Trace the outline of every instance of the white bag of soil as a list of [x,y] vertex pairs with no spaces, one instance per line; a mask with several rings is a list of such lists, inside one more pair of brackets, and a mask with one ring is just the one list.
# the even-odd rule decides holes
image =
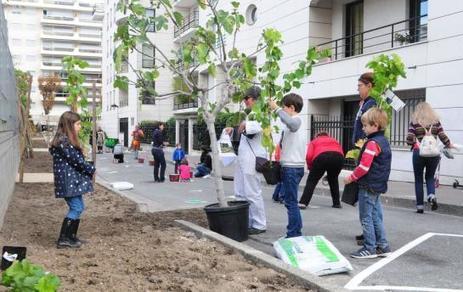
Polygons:
[[112,184],[111,182],[111,187],[115,189],[120,191],[133,189],[134,185],[128,182],[113,182]]
[[285,237],[276,241],[273,244],[274,249],[278,257],[286,263],[300,269],[319,276],[331,274],[347,272],[352,270],[352,267],[348,260],[337,250],[331,242],[327,240],[324,236],[319,235],[317,236],[303,236],[285,239]]

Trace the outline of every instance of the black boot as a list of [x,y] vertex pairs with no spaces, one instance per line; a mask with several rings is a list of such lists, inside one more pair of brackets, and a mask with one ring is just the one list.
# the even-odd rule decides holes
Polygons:
[[86,243],[86,241],[84,240],[79,239],[77,236],[77,232],[79,227],[80,221],[80,219],[74,219],[76,220],[71,220],[71,224],[70,239],[76,243],[81,245],[82,244]]
[[57,242],[57,248],[68,248],[66,247],[74,248],[78,248],[82,245],[81,244],[76,242],[70,238],[71,234],[72,219],[68,218],[64,218],[61,229],[59,238]]

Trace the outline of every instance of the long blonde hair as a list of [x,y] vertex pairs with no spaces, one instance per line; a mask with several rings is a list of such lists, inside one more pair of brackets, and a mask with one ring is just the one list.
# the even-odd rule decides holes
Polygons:
[[439,122],[440,119],[438,115],[432,108],[429,103],[425,102],[420,102],[416,107],[416,108],[412,117],[412,122],[416,124],[419,124],[423,127],[428,127]]

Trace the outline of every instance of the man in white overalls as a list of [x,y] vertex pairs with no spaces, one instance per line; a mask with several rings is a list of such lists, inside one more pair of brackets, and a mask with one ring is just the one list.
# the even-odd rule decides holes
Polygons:
[[[237,162],[235,166],[234,183],[234,191],[237,200],[245,200],[250,203],[249,210],[249,235],[262,233],[266,231],[266,219],[262,194],[261,177],[263,176],[255,171],[256,156],[267,157],[266,152],[262,145],[262,129],[260,125],[257,121],[250,121],[247,119],[240,124],[238,131],[241,135],[239,144]],[[243,99],[247,109],[251,109],[255,102],[260,96],[260,88],[255,86],[247,90]]]

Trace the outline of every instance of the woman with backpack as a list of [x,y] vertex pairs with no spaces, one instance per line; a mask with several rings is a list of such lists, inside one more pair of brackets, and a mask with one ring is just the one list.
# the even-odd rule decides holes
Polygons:
[[438,147],[437,136],[447,149],[453,147],[441,124],[437,114],[427,102],[420,102],[417,106],[410,122],[407,138],[407,144],[412,147],[413,155],[412,161],[414,171],[416,203],[417,213],[421,214],[424,213],[424,204],[423,173],[426,181],[427,199],[431,206],[431,210],[435,211],[438,207],[435,191],[435,180],[434,176],[440,161],[440,151]]

